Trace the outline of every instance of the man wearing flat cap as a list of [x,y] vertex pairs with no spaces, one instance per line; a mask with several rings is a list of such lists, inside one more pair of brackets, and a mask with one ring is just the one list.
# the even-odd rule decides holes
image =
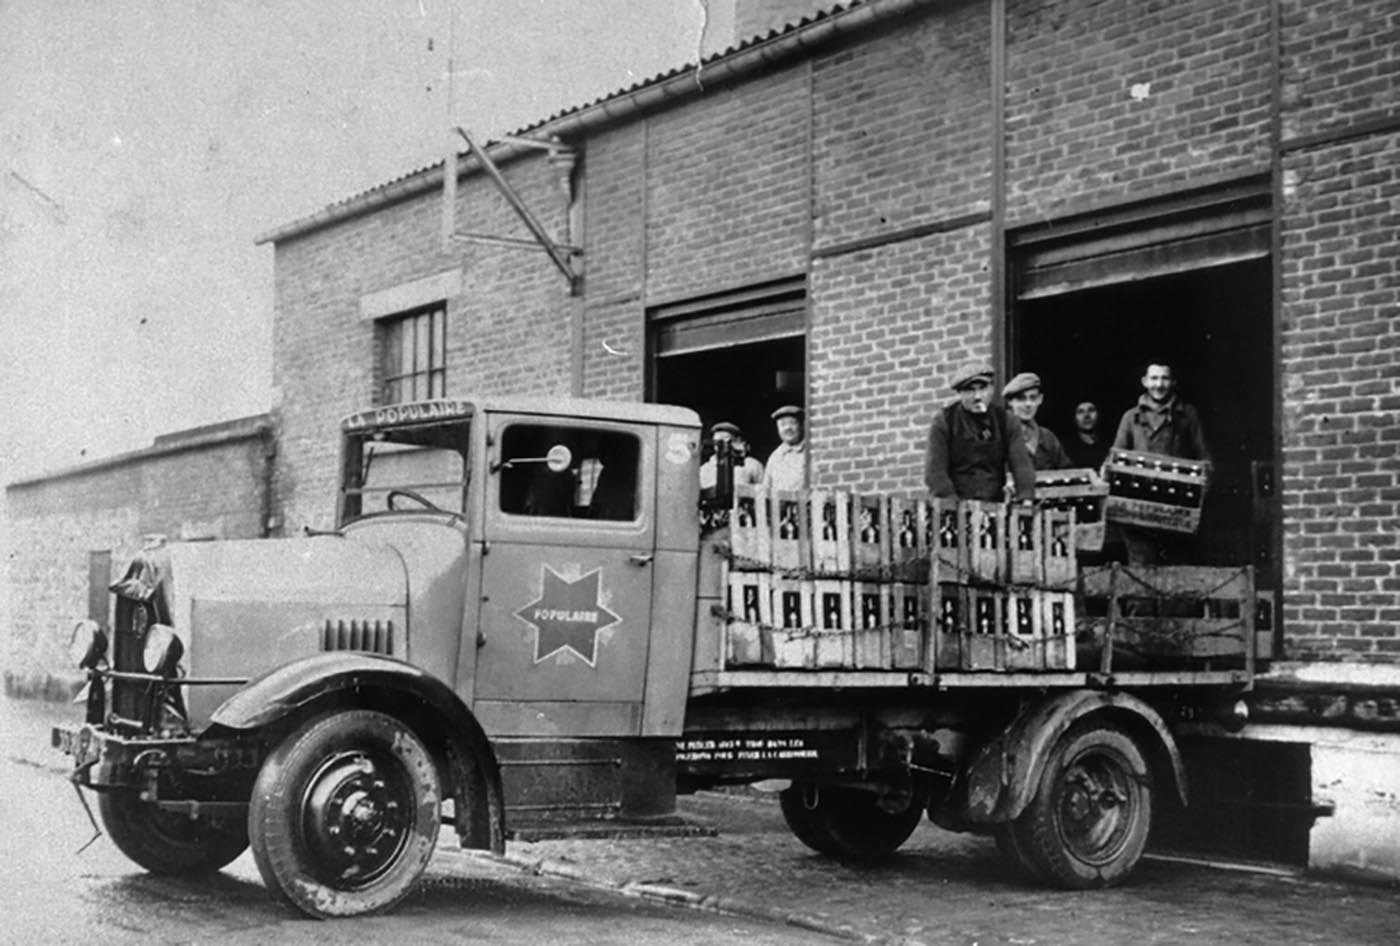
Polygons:
[[805,489],[806,483],[806,456],[802,407],[787,405],[776,409],[772,414],[781,443],[771,454],[765,466],[763,485],[771,491],[789,491]]
[[1070,457],[1057,436],[1051,431],[1039,425],[1035,418],[1043,399],[1041,380],[1036,373],[1022,372],[1011,379],[1003,389],[1003,398],[1020,425],[1024,443],[1036,471],[1068,468],[1072,465]]
[[762,481],[764,470],[763,464],[755,458],[748,455],[748,444],[740,428],[731,422],[722,421],[713,425],[710,436],[715,452],[699,467],[699,484],[703,495],[712,494],[717,483],[717,456],[722,444],[727,444],[732,460],[733,485],[757,485]]
[[929,432],[925,469],[925,483],[932,497],[1001,501],[1008,472],[1013,480],[1016,500],[1034,499],[1034,469],[1017,421],[1005,408],[992,402],[993,370],[984,364],[974,363],[964,367],[955,375],[952,386],[959,398],[935,413]]

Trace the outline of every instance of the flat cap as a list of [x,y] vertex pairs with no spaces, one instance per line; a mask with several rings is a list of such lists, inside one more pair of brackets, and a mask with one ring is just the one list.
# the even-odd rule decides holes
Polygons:
[[1013,397],[1027,391],[1041,388],[1041,379],[1037,374],[1029,372],[1022,372],[1013,377],[1005,386],[1002,393],[1006,397]]
[[955,390],[960,390],[979,380],[991,384],[995,376],[991,367],[982,362],[972,362],[963,366],[954,376],[951,387]]
[[737,437],[743,437],[742,431],[737,425],[727,421],[722,421],[714,424],[711,429],[711,435],[723,432],[728,433],[732,436]]
[[784,405],[772,412],[771,417],[775,421],[783,417],[793,416],[802,419],[804,412],[801,407],[794,405]]

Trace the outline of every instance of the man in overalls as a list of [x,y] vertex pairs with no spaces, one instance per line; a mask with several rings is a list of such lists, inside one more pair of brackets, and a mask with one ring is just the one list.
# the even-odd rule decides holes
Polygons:
[[955,377],[952,386],[959,398],[935,413],[929,431],[925,468],[925,482],[931,497],[1002,501],[1008,470],[1014,483],[1015,499],[1022,501],[1034,500],[1034,468],[1017,421],[1004,407],[991,401],[994,374],[990,367],[980,364],[965,366]]

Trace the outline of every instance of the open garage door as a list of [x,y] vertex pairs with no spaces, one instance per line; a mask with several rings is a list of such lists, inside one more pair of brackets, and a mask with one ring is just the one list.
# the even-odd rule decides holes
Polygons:
[[1256,564],[1262,586],[1277,585],[1278,534],[1272,474],[1277,438],[1274,422],[1275,374],[1270,192],[1265,181],[1251,181],[1104,213],[1086,215],[1009,234],[1013,303],[1008,324],[1011,370],[1039,372],[1046,387],[1039,420],[1065,438],[1072,436],[1075,405],[1087,399],[1099,405],[1102,435],[1111,438],[1121,416],[1141,394],[1140,378],[1148,360],[1167,359],[1175,368],[1180,396],[1200,410],[1216,464],[1195,554],[1202,564]]

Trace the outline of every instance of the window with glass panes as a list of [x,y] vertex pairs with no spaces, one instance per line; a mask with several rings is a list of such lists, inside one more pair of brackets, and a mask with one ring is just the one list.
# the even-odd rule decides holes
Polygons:
[[383,321],[381,390],[383,403],[395,403],[441,397],[445,395],[445,305],[440,304]]

